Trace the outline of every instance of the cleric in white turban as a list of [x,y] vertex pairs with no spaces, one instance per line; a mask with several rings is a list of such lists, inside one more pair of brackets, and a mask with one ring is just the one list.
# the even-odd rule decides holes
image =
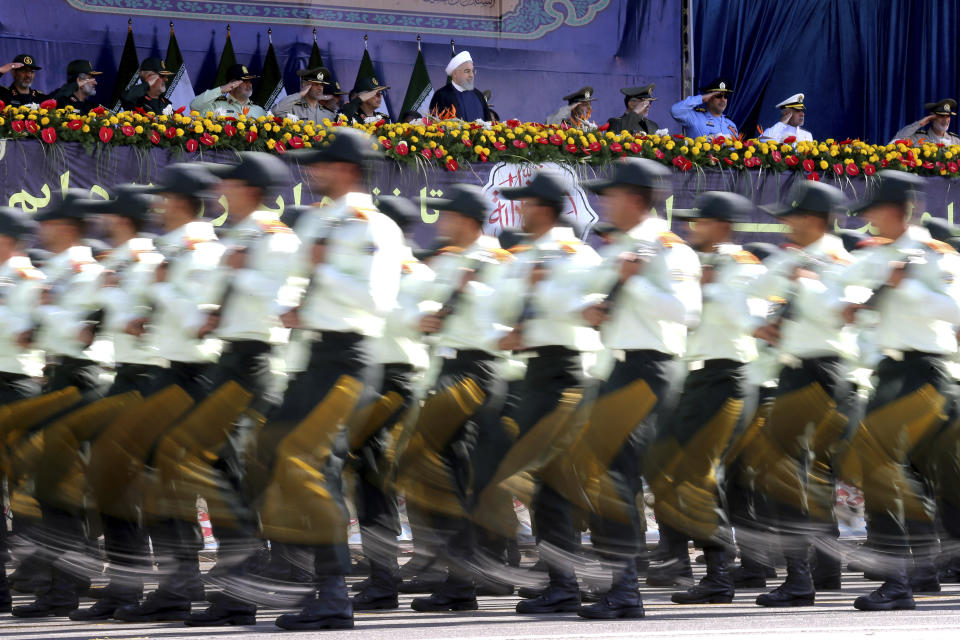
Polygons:
[[492,121],[492,116],[489,107],[483,95],[474,85],[475,72],[472,59],[468,51],[461,51],[452,58],[446,67],[446,72],[449,77],[447,84],[436,91],[430,105],[430,113],[442,119],[457,118],[466,121]]

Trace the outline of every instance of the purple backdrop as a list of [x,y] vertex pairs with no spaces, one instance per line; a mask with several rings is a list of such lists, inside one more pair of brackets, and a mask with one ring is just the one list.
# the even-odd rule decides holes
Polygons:
[[[178,156],[161,149],[111,148],[108,152],[91,156],[79,144],[70,143],[47,146],[35,141],[0,141],[0,202],[31,212],[46,205],[67,187],[89,189],[94,196],[107,197],[115,185],[128,182],[147,183],[155,180],[162,167],[171,162],[189,159],[220,161],[231,159],[231,151]],[[792,173],[712,171],[703,173],[675,174],[673,195],[667,202],[667,216],[672,208],[691,207],[697,194],[707,190],[732,190],[746,195],[759,204],[775,202],[789,188],[796,176]],[[474,165],[476,171],[462,170],[455,173],[437,169],[426,173],[385,162],[376,167],[371,179],[371,187],[375,193],[400,195],[415,199],[421,196],[441,196],[445,187],[456,181],[482,185],[486,183],[493,165]],[[924,216],[931,215],[954,222],[960,206],[960,182],[931,177],[928,184]],[[738,226],[743,241],[758,240],[778,242],[781,227],[771,218],[758,210],[752,222]],[[317,200],[295,170],[290,184],[270,206],[278,210],[290,203],[310,203]],[[434,234],[433,213],[423,209],[423,223],[416,229],[416,238],[421,245],[429,245]],[[867,179],[861,176],[856,179],[844,179],[835,183],[851,198],[861,196],[868,185]],[[593,178],[605,172],[590,167],[577,169],[580,178]],[[838,227],[863,228],[862,221],[840,217]],[[589,195],[589,205],[602,216],[602,207],[595,196]],[[208,215],[214,219],[222,212],[218,209]]]
[[[7,62],[20,53],[30,53],[43,69],[37,73],[36,87],[47,92],[63,84],[66,62],[75,58],[87,58],[109,75],[117,70],[127,30],[127,18],[131,17],[140,60],[150,55],[166,55],[171,19],[195,89],[199,92],[211,87],[225,39],[226,25],[230,23],[237,60],[259,70],[267,48],[267,27],[273,27],[273,39],[289,93],[299,88],[295,70],[306,65],[316,25],[321,53],[346,91],[352,87],[363,51],[363,33],[369,33],[369,49],[381,81],[393,86],[386,99],[394,114],[401,106],[416,56],[416,35],[422,33],[424,54],[435,88],[445,83],[444,67],[450,57],[450,38],[455,38],[457,50],[470,49],[479,70],[477,87],[492,90],[492,102],[501,116],[540,121],[562,105],[561,97],[587,84],[596,89],[595,117],[604,120],[623,111],[621,87],[655,82],[660,99],[651,116],[662,124],[670,122],[668,105],[680,97],[680,3],[675,0],[572,0],[562,3],[537,0],[502,0],[471,4],[505,8],[501,19],[471,19],[466,4],[421,0],[363,0],[339,3],[349,7],[387,5],[415,10],[341,10],[332,1],[277,0],[263,4],[225,0],[215,4],[177,0],[34,0],[4,3],[0,61]],[[107,74],[98,93],[109,100],[113,81]]]

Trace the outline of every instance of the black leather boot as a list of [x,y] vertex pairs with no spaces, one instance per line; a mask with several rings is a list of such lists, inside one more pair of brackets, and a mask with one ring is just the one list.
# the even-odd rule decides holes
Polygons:
[[451,570],[450,574],[445,582],[429,597],[415,598],[411,604],[411,608],[416,611],[426,612],[476,610],[478,606],[476,595],[476,589],[472,580],[458,571]]
[[142,603],[129,605],[118,608],[113,615],[116,619],[128,622],[182,621],[189,615],[191,610],[192,598],[186,593],[169,591],[161,587],[146,596]]
[[840,590],[842,586],[841,582],[842,568],[841,558],[833,550],[823,549],[818,546],[815,550],[814,557],[813,582],[816,591]]
[[315,581],[317,592],[316,597],[308,600],[300,612],[282,615],[276,619],[275,624],[283,629],[297,630],[349,629],[354,627],[353,611],[343,576],[319,576]]
[[815,598],[815,591],[808,560],[806,548],[797,548],[785,553],[787,564],[787,578],[783,584],[770,592],[757,597],[756,602],[759,606],[772,607],[783,607],[810,606],[814,604]]
[[351,600],[354,611],[391,609],[398,609],[398,593],[399,575],[389,567],[384,567],[372,562],[371,569],[371,576],[366,580],[364,585]]
[[853,605],[857,610],[872,611],[906,610],[915,609],[916,606],[907,576],[906,566],[906,560],[902,558],[893,558],[887,561],[887,570],[888,576],[886,580],[880,587],[869,594],[857,598]]
[[11,612],[14,617],[30,618],[65,616],[79,607],[79,594],[87,589],[88,583],[60,569],[54,567],[49,589],[38,596],[35,601],[29,604],[13,607]]
[[580,617],[591,619],[644,618],[644,611],[638,587],[638,579],[635,562],[630,557],[624,567],[615,573],[610,590],[601,597],[600,601],[594,604],[581,606],[577,612]]
[[580,604],[580,592],[575,574],[571,571],[558,568],[551,568],[549,585],[539,594],[533,598],[522,600],[516,604],[516,612],[522,614],[540,614],[578,611]]
[[734,584],[728,568],[728,559],[726,551],[722,546],[704,545],[704,554],[707,567],[706,576],[696,585],[684,592],[674,593],[671,597],[672,601],[679,604],[697,604],[728,603],[732,602],[734,595]]
[[192,613],[185,618],[184,624],[188,626],[199,627],[226,626],[250,626],[256,624],[256,605],[236,598],[223,593],[210,597],[211,606],[200,612]]

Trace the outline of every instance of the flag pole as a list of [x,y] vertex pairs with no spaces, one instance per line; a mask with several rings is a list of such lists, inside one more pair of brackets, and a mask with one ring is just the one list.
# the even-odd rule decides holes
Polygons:
[[421,46],[421,36],[419,33],[417,36],[418,52],[420,52],[422,51]]

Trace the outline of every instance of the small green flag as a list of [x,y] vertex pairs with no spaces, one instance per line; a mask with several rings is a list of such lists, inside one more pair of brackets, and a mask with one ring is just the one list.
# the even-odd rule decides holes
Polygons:
[[434,89],[432,85],[422,52],[420,50],[417,57],[403,102],[401,110],[401,116],[409,111],[414,111],[424,114],[424,110],[428,108],[434,93]]

